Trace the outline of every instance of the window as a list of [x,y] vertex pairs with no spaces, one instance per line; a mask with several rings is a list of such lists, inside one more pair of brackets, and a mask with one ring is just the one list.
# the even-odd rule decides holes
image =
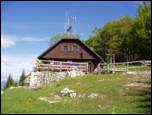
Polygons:
[[77,46],[73,46],[73,51],[75,51],[73,52],[78,51],[78,47]]
[[68,50],[68,46],[64,46],[64,52],[67,52]]

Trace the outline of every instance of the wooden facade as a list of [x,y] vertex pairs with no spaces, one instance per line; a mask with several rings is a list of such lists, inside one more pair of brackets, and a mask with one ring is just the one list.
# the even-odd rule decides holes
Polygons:
[[56,61],[71,62],[88,63],[88,71],[90,72],[94,71],[94,70],[101,61],[101,57],[99,56],[89,48],[82,42],[77,38],[62,38],[62,39],[52,46],[50,47],[43,53],[37,58],[40,60],[45,60]]

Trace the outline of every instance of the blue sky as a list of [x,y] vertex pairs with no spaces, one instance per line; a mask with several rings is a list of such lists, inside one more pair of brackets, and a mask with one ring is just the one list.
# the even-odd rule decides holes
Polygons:
[[18,76],[23,68],[27,69],[27,71],[30,71],[33,65],[34,59],[47,49],[50,37],[58,33],[63,34],[65,30],[64,29],[66,21],[66,13],[68,12],[69,16],[76,16],[76,22],[73,23],[73,34],[80,34],[81,39],[86,40],[89,35],[93,34],[92,32],[95,27],[103,27],[107,22],[119,19],[120,17],[125,16],[135,17],[137,13],[137,9],[140,2],[129,1],[121,2],[111,2],[113,1],[105,2],[99,1],[93,2],[87,1],[81,2],[83,1],[70,1],[66,2],[60,1],[49,2],[49,1],[42,2],[15,1],[13,2],[1,2],[1,59],[2,65],[1,63],[2,71],[1,76],[6,76],[11,72],[14,78],[18,78]]

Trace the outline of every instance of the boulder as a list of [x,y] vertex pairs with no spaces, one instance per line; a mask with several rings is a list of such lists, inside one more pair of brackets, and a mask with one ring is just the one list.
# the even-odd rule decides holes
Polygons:
[[66,95],[67,95],[72,98],[75,98],[76,96],[76,92],[75,94],[74,90],[70,90],[70,89],[66,87],[65,89],[64,87],[64,89],[60,91],[60,93],[62,97]]
[[70,71],[67,71],[67,77],[71,77],[82,76],[84,75],[84,72],[72,69],[74,70]]
[[12,86],[8,89],[16,89],[14,88],[16,87]]
[[70,90],[68,88],[64,88],[64,89],[59,92],[63,94],[68,94]]
[[98,96],[99,95],[95,93],[91,93],[88,97],[89,98],[94,98]]
[[73,98],[77,97],[76,96],[76,93],[72,92],[74,93],[70,93],[70,97]]
[[81,98],[85,98],[86,95],[84,94],[79,94],[78,97]]

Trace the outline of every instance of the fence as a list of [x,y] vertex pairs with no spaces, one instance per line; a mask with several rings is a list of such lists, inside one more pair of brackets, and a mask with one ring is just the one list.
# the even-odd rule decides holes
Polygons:
[[104,67],[102,68],[105,69],[108,73],[111,72],[113,73],[118,72],[125,72],[129,71],[129,69],[137,68],[138,67],[139,68],[146,67],[151,65],[151,60],[140,60],[138,61],[124,62],[115,63],[111,63],[107,64],[109,63],[100,64]]
[[36,64],[35,65],[34,69],[40,71],[50,71],[48,70],[53,71],[69,71],[73,70],[82,71],[86,73],[88,73],[88,63],[73,62],[69,62],[57,61],[41,60],[37,60]]

